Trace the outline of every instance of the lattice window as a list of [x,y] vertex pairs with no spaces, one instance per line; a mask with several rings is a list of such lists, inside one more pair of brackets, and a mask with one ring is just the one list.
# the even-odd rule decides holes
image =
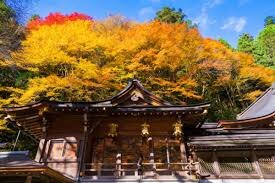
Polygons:
[[256,151],[256,157],[257,155],[259,165],[261,170],[263,174],[275,174],[275,151],[273,150],[267,150],[263,151]]
[[253,167],[252,163],[251,158],[250,152],[246,152],[240,151],[241,152],[236,151],[234,152],[220,152],[216,154],[218,154],[218,158],[220,169],[222,175],[246,175],[257,174],[257,173]]
[[200,152],[202,153],[197,153],[198,159],[200,166],[200,173],[203,174],[211,174],[213,175],[214,173],[212,153],[210,152]]

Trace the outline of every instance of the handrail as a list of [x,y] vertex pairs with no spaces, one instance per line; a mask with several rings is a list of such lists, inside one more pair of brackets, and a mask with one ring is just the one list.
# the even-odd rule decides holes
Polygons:
[[[143,163],[143,165],[197,165],[198,163],[199,162],[195,162],[191,163]],[[137,165],[137,163],[85,163],[85,165],[92,165],[90,166],[97,165]]]
[[[123,173],[130,172],[134,172],[135,175],[138,175],[138,167],[137,163],[85,163],[85,172],[97,172],[97,176],[101,176],[102,172],[114,172],[114,175],[118,176],[122,175],[126,175]],[[168,171],[169,171],[173,174],[177,171],[190,172],[188,173],[195,175],[198,170],[198,166],[196,166],[200,163],[196,162],[181,163],[177,162],[179,163],[142,163],[143,167],[152,166],[152,167],[143,172],[150,171],[157,173],[155,172]],[[178,169],[178,170],[172,167],[172,165],[179,165],[183,168]],[[156,168],[156,165],[166,165],[167,168]],[[122,167],[124,166],[128,166],[131,165],[135,165],[134,167],[128,168]],[[106,168],[103,166],[113,166],[113,168]]]

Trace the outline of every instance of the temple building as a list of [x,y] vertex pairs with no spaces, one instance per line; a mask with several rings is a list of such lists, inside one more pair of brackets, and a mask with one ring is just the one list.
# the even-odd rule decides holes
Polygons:
[[3,108],[6,120],[15,127],[30,135],[40,143],[34,160],[29,159],[25,151],[0,152],[0,182],[86,182],[214,182],[275,182],[275,84],[271,87],[233,121],[222,120],[214,123],[206,122],[209,103],[204,103],[193,105],[174,105],[154,95],[145,89],[138,80],[132,80],[127,87],[109,100],[93,102],[64,102],[42,101],[24,106]]

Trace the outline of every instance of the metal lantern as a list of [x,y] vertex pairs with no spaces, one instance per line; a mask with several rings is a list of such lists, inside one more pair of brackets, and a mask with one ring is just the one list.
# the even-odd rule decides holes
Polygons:
[[110,125],[109,123],[109,129],[108,136],[113,138],[117,136],[118,134],[117,130],[118,126],[119,125],[115,123],[111,123]]
[[146,123],[144,123],[140,126],[142,127],[141,134],[143,137],[147,137],[149,134],[149,129],[150,125],[145,122]]
[[183,126],[179,120],[178,122],[177,122],[173,124],[174,130],[173,135],[178,138],[179,136],[180,138],[183,132],[182,131],[182,126]]

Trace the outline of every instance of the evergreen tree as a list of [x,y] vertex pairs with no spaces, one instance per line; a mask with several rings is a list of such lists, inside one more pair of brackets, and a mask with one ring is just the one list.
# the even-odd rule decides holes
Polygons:
[[257,63],[261,64],[267,67],[275,68],[275,24],[271,24],[267,26],[259,33],[259,34],[254,44],[255,49],[253,52],[256,62]]
[[182,12],[182,9],[175,10],[175,8],[165,7],[164,6],[161,10],[157,11],[155,19],[156,20],[163,22],[170,23],[181,23],[183,22],[186,15]]
[[246,33],[245,33],[241,35],[238,40],[237,50],[243,52],[251,54],[253,53],[254,45],[254,39],[250,34]]
[[265,27],[269,25],[275,24],[275,17],[273,16],[267,16],[264,21],[264,25]]

